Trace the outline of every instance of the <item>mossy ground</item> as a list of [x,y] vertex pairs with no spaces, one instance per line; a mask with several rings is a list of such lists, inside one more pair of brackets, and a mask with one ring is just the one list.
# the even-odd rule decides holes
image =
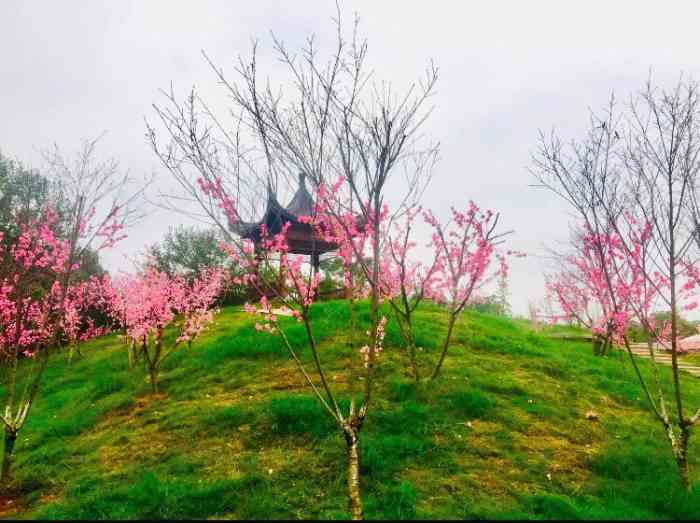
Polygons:
[[[115,334],[84,345],[84,357],[69,368],[63,355],[54,357],[46,374],[41,393],[16,445],[15,476],[21,496],[4,505],[5,517],[34,518],[346,518],[344,440],[312,395],[277,337],[254,331],[251,318],[235,307],[221,312],[213,328],[189,350],[178,351],[165,365],[161,378],[161,395],[152,397],[143,369],[128,370],[125,348]],[[652,418],[626,356],[593,357],[589,344],[557,341],[532,331],[527,323],[467,311],[461,319],[442,375],[433,385],[416,388],[409,377],[398,334],[390,321],[378,374],[374,403],[362,433],[362,484],[367,518],[700,518],[700,487],[687,494],[680,488],[670,451],[656,421]],[[341,392],[349,378],[343,368],[348,314],[344,301],[320,303],[314,309],[316,332],[331,382]],[[447,320],[439,308],[427,307],[417,316],[421,361],[433,360]],[[700,406],[700,381],[684,375],[685,398],[689,409]],[[289,338],[308,359],[302,326],[289,323]],[[700,484],[700,438],[691,443],[691,469]],[[590,409],[599,415],[596,421],[585,417]],[[366,321],[366,308],[358,316]]]

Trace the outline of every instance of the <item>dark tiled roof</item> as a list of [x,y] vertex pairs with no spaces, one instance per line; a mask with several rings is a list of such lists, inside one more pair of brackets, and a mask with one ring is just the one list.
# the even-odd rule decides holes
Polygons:
[[305,184],[305,176],[302,172],[299,176],[299,184],[296,192],[287,206],[283,207],[278,201],[274,193],[268,187],[268,199],[265,213],[259,222],[244,222],[228,223],[232,232],[256,242],[260,240],[260,227],[263,223],[271,234],[277,234],[285,223],[292,222],[294,228],[300,229],[290,241],[291,251],[310,252],[317,250],[323,252],[335,248],[333,246],[314,238],[311,227],[298,221],[298,217],[312,215],[315,207],[315,203]]
[[309,216],[313,214],[315,205],[313,198],[306,188],[305,179],[305,174],[300,172],[298,188],[290,203],[286,206],[286,211],[295,217],[304,216]]

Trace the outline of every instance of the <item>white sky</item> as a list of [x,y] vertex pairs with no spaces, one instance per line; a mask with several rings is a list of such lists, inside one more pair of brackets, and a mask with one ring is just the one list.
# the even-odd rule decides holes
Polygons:
[[[510,245],[533,256],[513,263],[510,284],[514,312],[526,314],[528,301],[543,296],[542,264],[537,258],[544,245],[566,238],[567,209],[550,194],[527,186],[534,182],[527,170],[539,130],[555,127],[566,136],[578,136],[587,124],[588,109],[604,105],[613,89],[621,99],[643,86],[651,68],[657,84],[671,85],[681,72],[700,78],[700,40],[697,36],[700,2],[591,1],[583,2],[542,1],[430,2],[344,0],[341,7],[347,22],[355,10],[362,16],[361,32],[368,38],[370,60],[378,78],[389,80],[399,89],[418,77],[432,58],[441,69],[434,111],[424,132],[441,143],[441,158],[424,203],[445,217],[449,205],[464,205],[470,199],[501,212],[503,227],[515,229]],[[261,57],[274,79],[276,67],[268,61],[271,29],[294,48],[311,32],[318,34],[320,46],[332,45],[333,2],[231,1],[129,1],[111,2],[4,0],[0,3],[0,151],[39,168],[39,150],[56,142],[64,151],[76,150],[81,140],[108,131],[102,142],[101,153],[114,156],[138,178],[155,172],[162,188],[172,183],[145,142],[144,116],[153,119],[151,104],[159,100],[158,89],[173,85],[183,94],[194,84],[216,107],[225,107],[225,97],[199,52],[202,48],[224,69],[240,54],[248,54],[251,36],[261,38]],[[129,268],[127,256],[160,239],[170,225],[184,222],[184,217],[157,211],[104,259],[108,269]]]

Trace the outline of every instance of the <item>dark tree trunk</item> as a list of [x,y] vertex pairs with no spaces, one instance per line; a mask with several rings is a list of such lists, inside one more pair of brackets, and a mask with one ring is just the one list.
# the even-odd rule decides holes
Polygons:
[[347,454],[348,460],[347,481],[349,505],[350,514],[353,520],[363,520],[363,510],[360,489],[359,439],[357,433],[351,429],[345,431],[345,435],[347,444]]
[[602,356],[604,353],[604,340],[602,336],[598,335],[594,335],[592,341],[593,351],[593,355],[598,356]]
[[446,356],[450,344],[453,331],[456,320],[456,314],[451,314],[449,319],[448,328],[441,355],[439,360],[430,378],[433,381],[438,375],[440,371]]
[[0,478],[5,486],[11,477],[12,456],[17,436],[16,431],[12,430],[7,427],[5,427],[4,447],[2,469]]
[[155,367],[151,366],[149,369],[150,383],[151,383],[152,391],[153,394],[157,394],[158,392],[157,369]]

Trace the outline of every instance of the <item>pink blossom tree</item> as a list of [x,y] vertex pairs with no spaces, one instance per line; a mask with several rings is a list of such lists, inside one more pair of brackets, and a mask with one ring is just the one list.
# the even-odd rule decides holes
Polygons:
[[60,327],[64,338],[69,347],[68,365],[71,365],[73,358],[76,354],[81,357],[80,344],[87,340],[107,334],[109,330],[109,326],[96,326],[94,321],[89,315],[90,311],[105,310],[105,305],[103,293],[104,285],[107,279],[102,280],[93,276],[89,280],[77,283],[69,287],[65,296],[60,319]]
[[[122,322],[126,335],[138,349],[147,369],[153,393],[158,393],[158,377],[161,366],[172,353],[184,344],[191,348],[193,342],[203,333],[214,318],[215,312],[213,305],[220,293],[224,282],[224,272],[220,270],[203,271],[198,277],[189,282],[179,276],[170,276],[162,272],[150,269],[141,274],[117,280],[109,293],[110,306],[113,318],[118,322]],[[170,327],[176,329],[177,335],[173,343],[166,347],[163,337],[165,330]]]
[[[35,220],[18,211],[14,217],[21,230],[16,237],[2,239],[3,252],[10,255],[0,279],[0,340],[7,372],[2,420],[5,433],[2,479],[6,486],[10,479],[13,450],[18,431],[24,426],[40,388],[42,377],[52,350],[77,321],[74,310],[65,311],[70,302],[68,294],[86,251],[109,248],[124,237],[124,229],[138,217],[131,206],[142,192],[124,193],[130,179],[121,175],[116,160],[98,163],[95,150],[98,140],[87,141],[74,163],[67,162],[57,149],[47,157],[52,180],[56,185],[65,207],[65,215],[60,218],[53,208],[46,206]],[[27,365],[19,365],[22,354],[31,360]]]
[[[245,271],[243,280],[257,289],[262,298],[258,307],[246,303],[245,310],[262,318],[256,324],[256,330],[278,334],[303,377],[327,413],[335,422],[345,438],[347,446],[347,482],[351,511],[356,518],[361,508],[359,454],[360,433],[369,408],[377,359],[382,352],[387,318],[380,314],[375,327],[367,331],[359,328],[355,312],[355,300],[372,294],[371,277],[356,279],[353,268],[365,275],[372,275],[372,259],[366,255],[374,242],[373,235],[381,228],[370,218],[353,213],[351,209],[339,206],[342,178],[330,187],[323,186],[319,188],[316,208],[312,216],[301,217],[300,221],[309,225],[319,239],[337,246],[337,253],[343,264],[343,284],[348,301],[350,316],[348,335],[347,391],[350,397],[349,407],[345,411],[337,401],[337,393],[328,378],[328,370],[324,367],[314,331],[311,309],[316,299],[320,282],[320,273],[314,271],[312,266],[304,263],[303,257],[290,254],[287,239],[288,224],[277,234],[270,234],[262,227],[262,239],[256,251],[251,243],[224,246],[233,261]],[[304,325],[312,358],[312,371],[308,370],[297,350],[290,343],[285,332],[285,324],[280,322],[280,317],[291,316]],[[258,276],[266,269],[277,265],[281,275],[281,284],[274,284]],[[369,212],[377,220],[384,221],[389,211],[385,208],[377,212]],[[267,296],[274,298],[272,303]]]
[[[350,238],[353,227],[367,231],[366,249],[353,265],[365,277],[370,309],[370,338],[366,344],[368,376],[363,385],[363,403],[343,425],[350,455],[358,452],[357,441],[360,428],[370,406],[373,388],[375,349],[379,347],[382,321],[380,267],[383,240],[380,231],[391,181],[399,177],[402,191],[392,191],[393,211],[398,212],[419,198],[430,179],[438,148],[424,139],[420,130],[430,111],[428,105],[438,77],[438,69],[431,64],[422,76],[401,94],[387,83],[372,85],[366,62],[367,44],[360,37],[355,23],[348,39],[338,10],[335,25],[337,39],[329,63],[320,58],[312,38],[302,52],[305,60],[297,60],[278,38],[274,38],[274,52],[292,76],[291,95],[280,96],[259,78],[255,46],[251,56],[235,66],[235,79],[208,61],[233,105],[231,114],[239,115],[241,125],[234,131],[229,130],[194,90],[180,103],[172,89],[166,93],[164,105],[154,106],[161,129],[149,125],[148,134],[154,151],[183,189],[186,199],[196,202],[200,211],[234,241],[226,222],[250,221],[259,208],[259,192],[266,189],[275,193],[284,188],[292,171],[305,173],[315,193],[339,183],[338,196],[327,209],[311,218],[327,216],[325,225],[317,224],[330,234]],[[354,519],[363,517],[358,481],[349,482],[350,513]],[[204,190],[211,186],[221,188],[224,198],[214,198]],[[349,302],[353,326],[354,307],[352,298]],[[166,134],[165,143],[157,136],[161,130]],[[357,248],[348,242],[346,250],[355,252]]]
[[415,219],[421,212],[420,208],[407,210],[402,225],[395,222],[389,232],[381,263],[382,291],[393,311],[402,337],[405,343],[414,380],[418,383],[421,379],[417,358],[417,348],[413,327],[414,313],[423,300],[431,297],[435,286],[440,277],[440,272],[444,270],[444,258],[437,252],[431,252],[432,262],[427,265],[411,256],[417,244],[412,238]]
[[[461,312],[483,286],[498,278],[500,283],[507,278],[506,256],[515,253],[498,254],[496,247],[503,235],[495,232],[499,216],[491,211],[482,212],[472,201],[464,213],[452,208],[452,220],[443,226],[429,210],[422,213],[426,222],[433,230],[429,258],[431,263],[423,263],[411,255],[417,245],[411,236],[416,216],[422,212],[419,208],[408,210],[401,226],[395,222],[387,240],[382,263],[382,274],[383,290],[396,317],[401,334],[407,346],[414,379],[418,382],[420,378],[416,356],[417,349],[413,333],[413,313],[425,298],[446,304],[448,312],[448,327],[441,349],[439,360],[430,375],[430,380],[437,377],[448,351],[455,323]],[[496,269],[492,270],[495,261]]]
[[[50,346],[57,337],[65,294],[63,284],[66,272],[71,270],[69,241],[58,238],[54,230],[58,220],[57,213],[45,208],[42,218],[20,224],[20,234],[8,244],[2,246],[11,254],[10,274],[4,274],[0,282],[0,346],[3,363],[8,368],[8,379],[4,401],[4,410],[0,416],[5,430],[5,440],[2,469],[2,479],[6,484],[10,477],[13,451],[18,432],[25,424],[38,391],[48,361]],[[28,365],[23,365],[24,375],[20,377],[20,360],[23,355],[31,361]],[[23,378],[26,383],[25,387],[19,386]],[[47,280],[50,284],[49,290],[45,290]]]
[[[559,273],[545,277],[548,294],[556,300],[562,312],[560,316],[568,321],[575,321],[589,329],[593,336],[593,351],[595,355],[605,355],[611,346],[614,335],[620,335],[620,331],[615,329],[615,318],[629,317],[632,297],[629,293],[622,295],[614,295],[610,289],[618,289],[624,285],[622,277],[630,271],[616,270],[626,259],[623,253],[619,253],[619,242],[615,241],[614,234],[598,235],[586,230],[576,233],[572,243],[574,247],[574,253],[557,257],[561,267]],[[557,321],[560,317],[553,317],[551,321]],[[625,263],[624,268],[630,268]],[[627,326],[625,321],[621,326]]]
[[451,220],[444,225],[429,211],[424,212],[424,218],[433,230],[431,245],[439,262],[440,269],[432,282],[431,297],[437,302],[446,304],[448,312],[447,332],[443,341],[440,356],[430,376],[431,381],[437,378],[447,355],[456,321],[463,310],[479,290],[489,283],[497,279],[507,278],[508,268],[507,258],[511,256],[524,256],[524,254],[509,250],[504,253],[498,253],[496,247],[506,233],[496,233],[499,215],[490,210],[482,211],[474,202],[470,202],[465,212],[452,207]]
[[[644,90],[633,96],[621,117],[612,98],[604,116],[592,115],[589,130],[583,140],[572,140],[567,146],[553,133],[551,138],[540,135],[540,148],[534,156],[534,172],[541,184],[559,196],[571,206],[590,233],[600,238],[613,237],[624,263],[601,264],[612,307],[612,317],[620,327],[621,339],[651,411],[662,427],[677,465],[680,479],[685,488],[691,488],[688,453],[692,429],[700,420],[700,408],[687,412],[687,400],[683,397],[678,356],[683,348],[679,333],[679,314],[685,309],[695,307],[696,301],[693,296],[692,268],[697,260],[700,244],[697,233],[700,222],[698,183],[700,168],[700,89],[694,80],[681,79],[671,90],[655,88],[649,80]],[[622,326],[629,315],[623,304],[636,302],[627,295],[636,293],[642,278],[655,300],[671,314],[668,329],[648,323],[648,334],[670,347],[672,383],[671,400],[667,403],[668,390],[654,375],[651,382],[641,372]],[[649,228],[649,240],[641,250],[639,235],[632,233],[641,224]],[[606,241],[599,241],[598,256],[603,258]],[[641,278],[626,278],[624,271],[641,273]],[[638,308],[644,309],[644,298]]]

